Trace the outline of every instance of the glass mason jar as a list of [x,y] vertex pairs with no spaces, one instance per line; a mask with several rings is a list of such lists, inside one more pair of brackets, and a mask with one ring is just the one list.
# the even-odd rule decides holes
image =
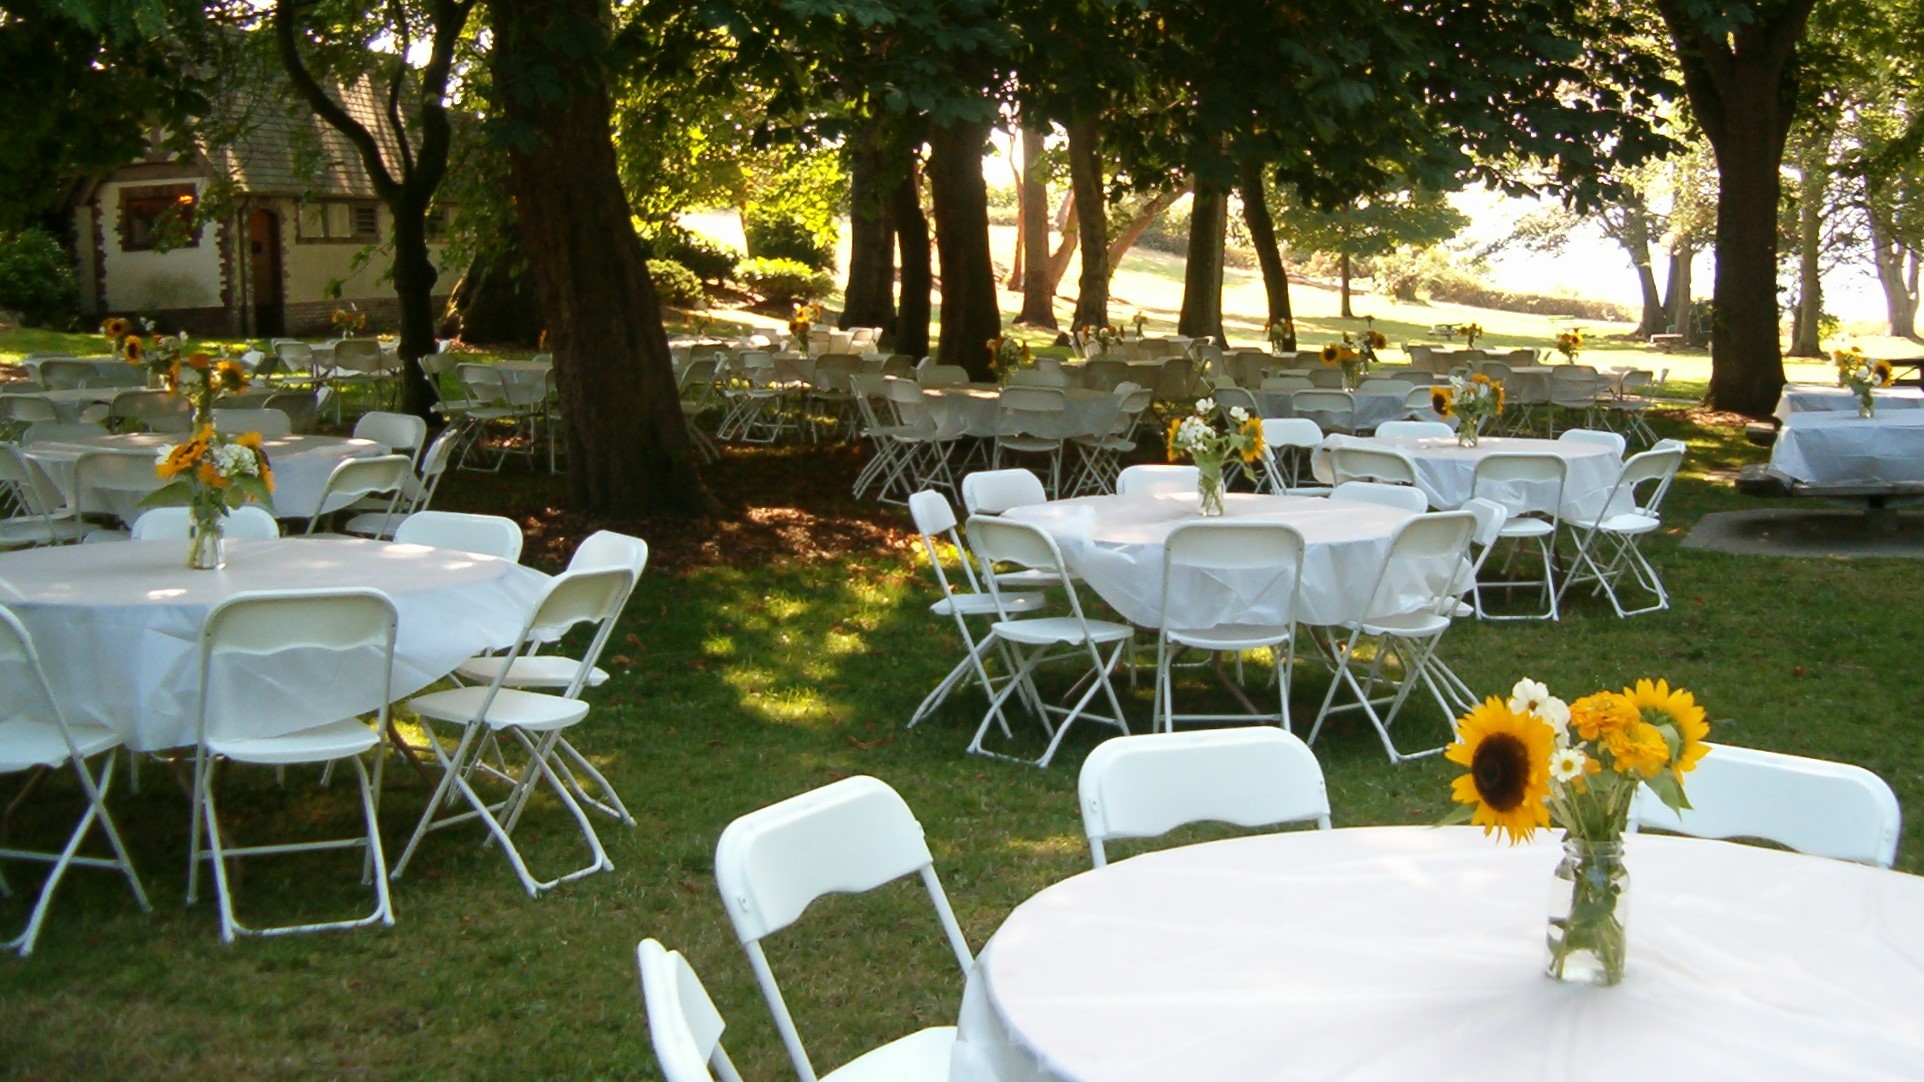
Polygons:
[[1221,460],[1209,461],[1199,459],[1195,461],[1198,469],[1199,510],[1203,517],[1218,517],[1224,514],[1224,485],[1223,474],[1224,464]]
[[1556,870],[1551,889],[1546,943],[1549,956],[1546,973],[1558,981],[1603,986],[1617,985],[1622,979],[1625,961],[1629,876],[1623,861],[1623,844],[1620,837],[1596,841],[1565,835],[1563,859]]

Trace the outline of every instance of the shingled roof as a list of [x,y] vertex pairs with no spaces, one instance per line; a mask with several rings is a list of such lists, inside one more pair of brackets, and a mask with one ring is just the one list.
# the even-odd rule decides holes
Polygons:
[[[281,77],[269,80],[267,91],[254,101],[234,102],[236,116],[230,120],[236,134],[230,146],[208,148],[206,156],[211,169],[232,179],[245,192],[267,195],[329,195],[374,198],[376,193],[357,152],[348,139],[305,106]],[[364,77],[346,87],[330,87],[330,95],[373,133],[388,162],[399,160],[399,139],[381,109],[381,99],[371,81]]]

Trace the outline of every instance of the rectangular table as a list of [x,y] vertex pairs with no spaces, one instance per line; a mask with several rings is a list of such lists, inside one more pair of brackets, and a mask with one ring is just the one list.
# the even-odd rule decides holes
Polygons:
[[[1803,384],[1786,384],[1773,415],[1781,421],[1787,420],[1794,414],[1814,412],[1842,412],[1854,414],[1858,408],[1857,396],[1846,387]],[[1873,399],[1879,411],[1924,409],[1924,390],[1917,387],[1892,387],[1873,390]]]
[[1896,409],[1862,419],[1853,411],[1794,412],[1789,415],[1772,446],[1770,468],[1795,480],[1811,484],[1900,484],[1924,482],[1924,410]]

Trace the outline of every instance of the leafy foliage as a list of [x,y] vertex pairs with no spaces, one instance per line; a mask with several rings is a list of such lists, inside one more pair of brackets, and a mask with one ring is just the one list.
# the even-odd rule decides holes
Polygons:
[[776,258],[748,258],[737,264],[736,275],[743,285],[771,301],[812,301],[825,296],[833,290],[833,282],[828,274],[799,261]]
[[694,273],[680,263],[670,259],[648,259],[647,264],[648,273],[663,304],[686,308],[700,307],[706,302],[701,280]]
[[739,251],[671,224],[646,241],[653,258],[671,260],[690,271],[703,283],[718,285],[734,277],[736,265],[744,257]]
[[69,255],[53,236],[38,228],[26,228],[12,233],[0,234],[0,308],[19,312],[24,322],[30,325],[60,326],[70,321],[77,309],[78,289]]

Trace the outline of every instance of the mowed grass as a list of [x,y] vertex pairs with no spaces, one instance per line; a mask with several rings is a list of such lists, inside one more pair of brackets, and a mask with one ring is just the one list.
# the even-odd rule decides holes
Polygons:
[[[1077,766],[1106,730],[1079,728],[1048,771],[964,755],[981,696],[967,691],[914,731],[902,724],[958,654],[951,628],[927,614],[932,584],[903,512],[848,503],[849,456],[785,450],[733,452],[714,474],[756,512],[795,507],[798,531],[851,520],[868,540],[839,549],[733,550],[741,534],[714,523],[707,560],[659,556],[638,588],[604,664],[614,672],[575,741],[618,784],[638,824],[597,821],[617,868],[531,901],[474,827],[438,832],[395,887],[396,928],[220,944],[211,900],[183,907],[189,808],[169,769],[146,765],[138,795],[117,784],[112,803],[156,905],[142,915],[111,873],[72,872],[31,959],[0,958],[0,1077],[320,1077],[657,1078],[636,991],[633,944],[647,935],[687,952],[730,1022],[727,1041],[748,1079],[788,1078],[788,1065],[716,895],[711,860],[718,833],[736,815],[837,778],[865,772],[888,780],[917,811],[964,929],[978,950],[1015,904],[1089,865],[1074,798]],[[1665,417],[1659,427],[1690,442],[1692,454],[1667,506],[1665,530],[1647,544],[1674,595],[1669,612],[1619,621],[1600,600],[1576,599],[1561,623],[1457,624],[1443,654],[1478,691],[1500,693],[1527,674],[1568,697],[1657,675],[1694,690],[1715,718],[1714,739],[1862,763],[1890,781],[1908,813],[1899,867],[1924,868],[1924,763],[1907,652],[1924,637],[1916,562],[1735,557],[1683,549],[1678,542],[1702,513],[1759,506],[1730,490],[1727,471],[1763,456],[1732,432]],[[819,1070],[912,1028],[953,1020],[963,986],[918,889],[905,883],[862,898],[830,898],[770,942],[770,955]],[[1451,766],[1436,759],[1391,766],[1366,724],[1336,720],[1317,743],[1338,826],[1431,822],[1445,814]],[[225,780],[223,812],[244,841],[358,826],[352,788],[294,770],[280,788],[266,772],[234,769]],[[354,859],[338,856],[248,862],[240,883],[242,912],[263,920],[348,911],[364,902]],[[443,507],[479,509],[560,499],[547,478],[457,476],[442,492]],[[582,853],[565,813],[539,800],[517,836],[538,875],[573,866]],[[56,775],[7,824],[10,840],[56,843],[77,807],[73,783]],[[392,858],[427,800],[427,785],[390,758],[381,815]],[[1398,722],[1406,748],[1443,740],[1445,719],[1426,707]],[[35,870],[7,868],[16,897],[0,904],[8,934],[25,918]],[[1294,699],[1304,730],[1328,678],[1305,661]],[[1147,721],[1147,684],[1129,699],[1134,721]],[[1489,899],[1539,912],[1542,896]],[[1186,701],[1207,705],[1210,691],[1194,677]]]

